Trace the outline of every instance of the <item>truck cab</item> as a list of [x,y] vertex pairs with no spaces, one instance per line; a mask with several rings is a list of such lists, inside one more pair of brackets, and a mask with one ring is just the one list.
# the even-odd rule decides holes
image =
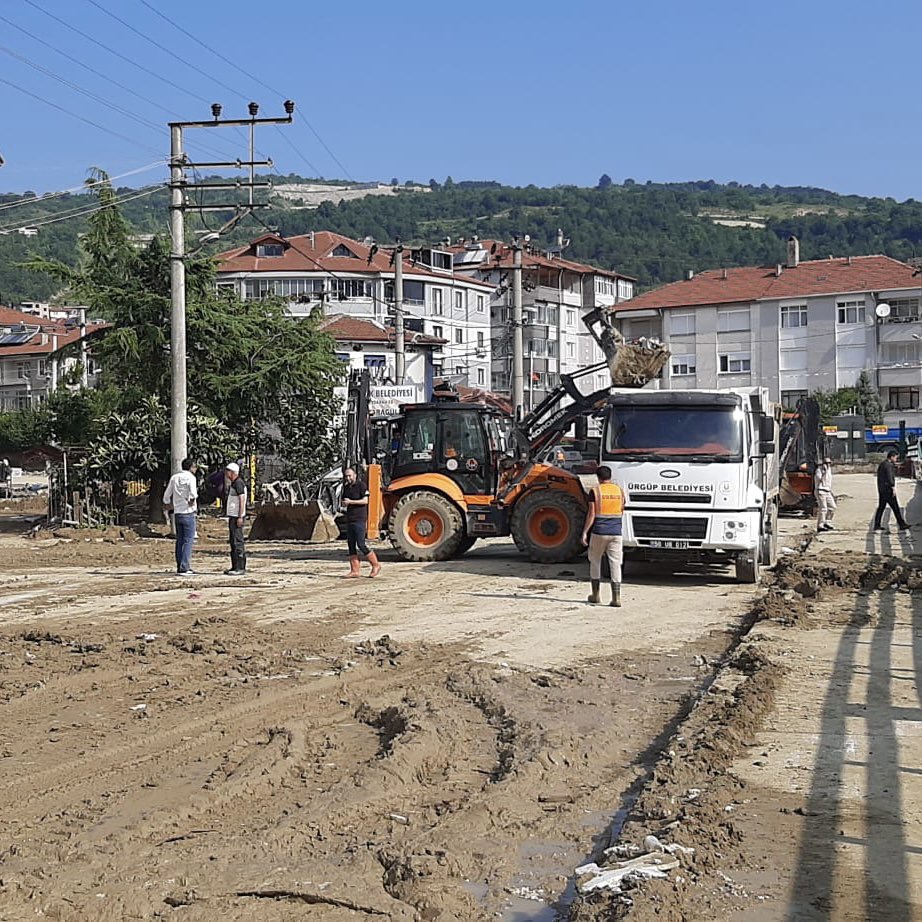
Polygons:
[[761,566],[773,566],[777,555],[777,511],[778,489],[777,446],[777,409],[769,403],[764,387],[747,390],[660,391],[612,390],[604,420],[600,461],[612,469],[613,479],[623,487],[627,503],[624,519],[625,556],[651,560],[690,560],[733,563],[740,582],[757,582]]

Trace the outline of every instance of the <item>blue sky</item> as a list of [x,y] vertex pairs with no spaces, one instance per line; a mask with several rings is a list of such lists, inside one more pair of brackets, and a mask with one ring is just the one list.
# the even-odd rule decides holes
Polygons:
[[[2,107],[0,190],[44,192],[76,186],[94,164],[116,175],[151,165],[168,153],[167,120],[208,118],[208,102],[221,101],[226,115],[244,114],[249,99],[261,102],[263,115],[280,114],[282,97],[296,99],[298,125],[264,130],[257,143],[282,172],[371,180],[492,179],[516,185],[595,184],[603,172],[615,179],[678,181],[690,179],[819,186],[846,193],[922,198],[922,100],[922,16],[910,0],[868,2],[677,0],[571,0],[567,3],[316,2],[260,4],[235,0],[75,0],[8,0],[0,5],[0,96]],[[245,153],[242,138],[227,130],[196,134],[228,158]],[[158,16],[151,6],[239,66],[230,66]],[[124,178],[123,183],[137,186],[166,176],[163,165]],[[190,151],[201,159],[219,159],[214,150],[204,151],[190,135]],[[122,59],[73,32],[67,23],[120,53]],[[144,38],[174,51],[181,62]]]

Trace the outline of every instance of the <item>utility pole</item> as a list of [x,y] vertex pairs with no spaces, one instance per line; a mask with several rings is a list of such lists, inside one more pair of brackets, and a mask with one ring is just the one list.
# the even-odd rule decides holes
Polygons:
[[513,244],[513,355],[512,394],[512,400],[515,418],[520,420],[524,414],[524,350],[523,327],[522,272],[522,248],[517,237]]
[[402,259],[403,247],[398,240],[393,256],[394,262],[395,293],[394,298],[395,330],[395,376],[397,385],[402,385],[405,379],[406,359],[403,298],[403,264]]
[[[258,118],[259,105],[253,101],[248,104],[249,119],[221,119],[222,106],[218,102],[211,105],[213,120],[169,122],[171,137],[170,169],[171,291],[171,472],[177,473],[188,452],[187,417],[186,332],[186,303],[185,262],[186,254],[184,225],[186,189],[202,189],[247,188],[247,202],[213,203],[192,206],[197,211],[235,211],[234,217],[221,228],[220,234],[231,228],[254,209],[268,207],[268,203],[254,202],[253,190],[258,187],[271,187],[270,181],[255,181],[255,168],[259,166],[272,167],[272,160],[258,161],[254,159],[256,124],[291,124],[295,102],[287,99],[284,103],[285,117]],[[183,149],[183,129],[246,126],[249,130],[249,159],[226,162],[190,162]],[[249,181],[235,181],[200,183],[186,183],[184,169],[197,167],[248,169]]]

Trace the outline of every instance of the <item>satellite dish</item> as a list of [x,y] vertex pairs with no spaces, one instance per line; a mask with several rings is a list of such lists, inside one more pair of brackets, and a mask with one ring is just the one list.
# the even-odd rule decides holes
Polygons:
[[891,312],[891,308],[889,304],[885,302],[881,302],[876,305],[875,312],[877,317],[881,319],[887,318]]

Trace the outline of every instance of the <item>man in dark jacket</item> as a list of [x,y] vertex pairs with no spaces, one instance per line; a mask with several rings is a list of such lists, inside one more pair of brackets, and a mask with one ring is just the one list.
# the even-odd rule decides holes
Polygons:
[[895,461],[898,453],[894,450],[890,450],[887,454],[885,460],[881,462],[877,469],[877,485],[879,500],[874,522],[874,531],[883,530],[881,523],[884,510],[888,505],[893,512],[900,530],[905,530],[909,528],[901,512],[895,493],[896,477]]

